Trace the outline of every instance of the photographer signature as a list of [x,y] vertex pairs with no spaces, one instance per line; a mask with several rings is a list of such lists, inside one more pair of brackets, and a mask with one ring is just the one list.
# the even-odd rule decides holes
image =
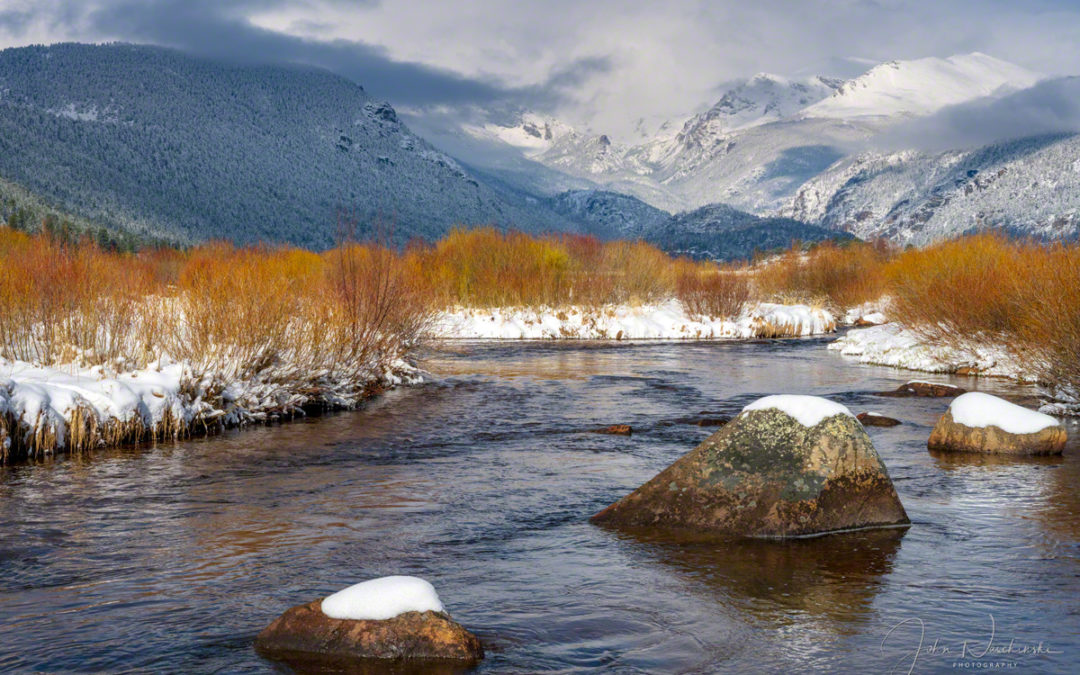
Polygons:
[[938,637],[928,644],[925,621],[918,617],[907,618],[894,625],[884,636],[880,646],[882,653],[886,653],[886,644],[894,645],[902,641],[901,635],[906,635],[905,627],[917,632],[918,641],[913,649],[906,650],[889,672],[893,673],[900,672],[913,673],[921,657],[938,657],[950,659],[954,668],[969,669],[1015,668],[1017,659],[1062,654],[1061,650],[1053,649],[1043,641],[1035,643],[1021,641],[1014,637],[1006,641],[998,637],[996,623],[992,614],[989,614],[989,636],[985,640],[972,640],[946,641]]

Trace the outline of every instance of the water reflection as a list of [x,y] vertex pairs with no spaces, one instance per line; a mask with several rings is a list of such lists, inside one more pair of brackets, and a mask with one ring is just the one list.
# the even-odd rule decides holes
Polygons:
[[709,586],[718,602],[729,602],[736,611],[745,612],[763,624],[786,623],[795,611],[798,616],[827,620],[837,631],[871,610],[874,597],[883,587],[883,577],[889,574],[907,528],[882,528],[813,538],[780,541],[753,539],[713,541],[640,530],[619,534],[641,545],[641,554],[674,569],[689,582]]

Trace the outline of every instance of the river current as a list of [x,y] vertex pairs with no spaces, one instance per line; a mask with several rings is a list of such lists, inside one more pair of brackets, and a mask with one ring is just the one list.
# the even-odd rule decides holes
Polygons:
[[[288,670],[254,653],[255,634],[285,609],[368,578],[392,574],[418,575],[434,583],[452,616],[482,637],[488,653],[479,673],[595,672],[666,673],[851,671],[942,672],[994,669],[1073,673],[1080,656],[1080,427],[1073,423],[1064,458],[1020,459],[930,455],[924,443],[948,399],[874,397],[913,377],[946,381],[1031,404],[1032,390],[1004,381],[916,374],[856,364],[824,349],[829,338],[762,342],[655,343],[459,343],[423,354],[429,384],[390,392],[364,409],[153,447],[118,449],[0,468],[0,670],[52,672],[263,672]],[[688,542],[668,537],[621,534],[588,524],[588,517],[637,487],[716,430],[695,421],[734,414],[750,401],[771,393],[812,393],[903,420],[899,427],[868,429],[913,523],[909,529],[867,531],[796,541]],[[585,433],[609,424],[631,424],[631,437]]]

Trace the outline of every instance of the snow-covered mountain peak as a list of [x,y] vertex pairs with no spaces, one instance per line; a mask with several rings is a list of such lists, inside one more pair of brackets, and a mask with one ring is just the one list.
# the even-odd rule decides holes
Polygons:
[[962,103],[1002,91],[1030,87],[1041,78],[1039,74],[1016,65],[979,52],[945,58],[930,57],[905,61],[892,61],[881,64],[839,87],[832,96],[807,108],[802,114],[807,117],[836,118],[914,116],[928,115],[946,106]]
[[712,135],[773,121],[786,117],[833,94],[841,82],[826,78],[814,77],[802,80],[794,80],[768,73],[758,73],[752,77],[736,83],[725,91],[716,103],[707,111],[690,119],[683,128],[682,135],[692,135],[706,129]]
[[474,138],[499,141],[521,149],[526,155],[534,156],[544,152],[564,138],[576,136],[577,133],[573,127],[557,119],[526,111],[521,113],[514,123],[507,125],[488,123],[481,126],[466,126],[465,131]]

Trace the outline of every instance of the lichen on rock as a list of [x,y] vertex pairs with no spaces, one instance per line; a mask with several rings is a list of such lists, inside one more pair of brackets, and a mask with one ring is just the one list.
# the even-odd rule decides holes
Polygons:
[[767,408],[746,411],[633,493],[595,515],[592,522],[620,526],[676,529],[702,534],[781,537],[804,536],[867,527],[903,525],[910,523],[883,464],[863,426],[850,413],[832,415],[809,427],[780,409]]

